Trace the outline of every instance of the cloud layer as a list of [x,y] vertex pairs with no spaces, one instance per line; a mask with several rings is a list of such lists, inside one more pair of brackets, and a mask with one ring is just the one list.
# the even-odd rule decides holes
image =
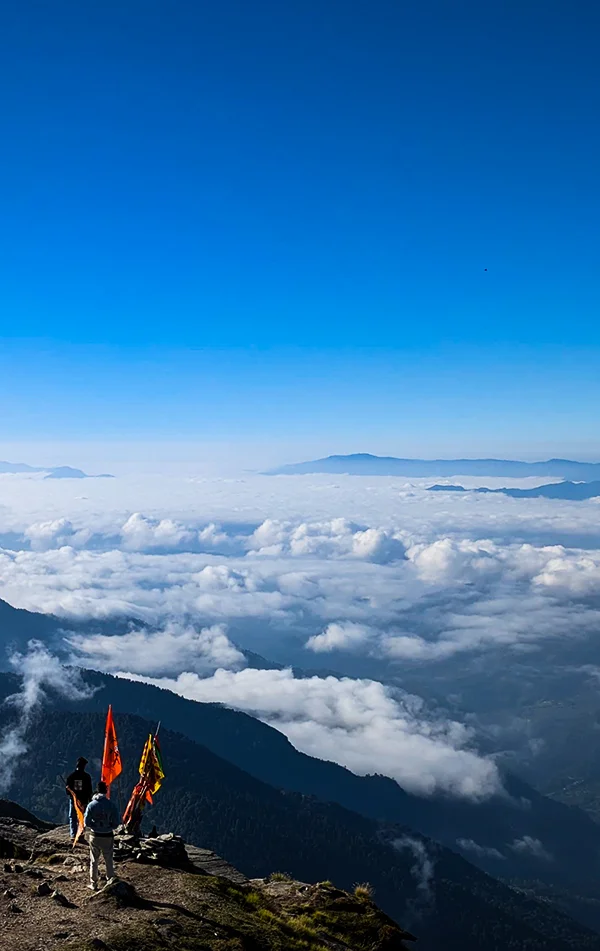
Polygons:
[[495,765],[469,748],[473,734],[463,724],[429,714],[421,699],[401,691],[393,691],[374,681],[329,677],[295,678],[291,670],[248,670],[234,671],[220,669],[210,677],[200,677],[194,673],[183,673],[174,679],[138,678],[172,690],[192,700],[223,703],[256,716],[283,732],[297,748],[318,758],[335,761],[360,774],[382,772],[396,779],[407,790],[425,795],[440,791],[472,799],[482,798],[497,792],[501,785]]
[[[358,772],[385,772],[422,794],[441,789],[462,796],[486,795],[498,787],[495,767],[476,753],[474,734],[449,716],[428,711],[418,699],[365,677],[362,665],[377,664],[377,677],[396,683],[405,670],[444,663],[456,657],[484,658],[500,653],[518,656],[550,644],[594,637],[600,622],[600,505],[594,502],[574,503],[480,495],[427,493],[423,480],[310,477],[221,479],[133,478],[85,482],[85,486],[0,476],[0,596],[17,606],[56,614],[64,619],[66,652],[77,663],[152,679],[197,699],[223,701],[272,723],[305,751],[343,763]],[[290,671],[250,671],[239,647],[255,649],[286,664],[354,672],[356,677],[294,677]],[[68,633],[71,620],[137,618],[137,629],[121,635]]]

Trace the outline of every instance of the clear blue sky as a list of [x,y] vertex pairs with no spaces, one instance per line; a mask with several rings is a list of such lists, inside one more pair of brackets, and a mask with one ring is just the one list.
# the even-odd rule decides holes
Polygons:
[[418,0],[253,0],[107,0],[93,4],[76,0],[3,4],[0,35],[2,174],[0,178],[0,393],[3,439],[253,437],[266,441],[299,434],[324,446],[407,453],[456,445],[457,451],[491,450],[496,433],[500,451],[540,445],[600,457],[596,420],[600,396],[599,222],[600,6],[587,0]]

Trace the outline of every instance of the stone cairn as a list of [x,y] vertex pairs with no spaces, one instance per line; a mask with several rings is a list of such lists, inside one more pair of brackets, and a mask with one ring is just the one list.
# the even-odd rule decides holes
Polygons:
[[144,863],[150,863],[169,867],[184,867],[190,864],[184,841],[181,836],[170,833],[144,838],[140,838],[125,832],[116,832],[114,843],[114,855],[116,861],[131,860]]

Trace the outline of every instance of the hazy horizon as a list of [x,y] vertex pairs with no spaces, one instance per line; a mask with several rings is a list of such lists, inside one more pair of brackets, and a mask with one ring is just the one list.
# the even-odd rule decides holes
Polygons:
[[115,475],[197,475],[222,476],[258,473],[287,464],[314,460],[331,455],[350,455],[356,453],[419,459],[505,459],[534,462],[557,458],[585,462],[599,462],[600,456],[576,451],[576,446],[541,444],[538,450],[516,444],[499,447],[485,445],[481,448],[465,446],[464,451],[453,451],[451,446],[437,444],[433,447],[422,444],[416,445],[413,452],[408,451],[406,444],[396,447],[367,441],[367,447],[350,442],[340,444],[340,440],[282,444],[278,442],[261,445],[253,441],[235,442],[214,442],[167,440],[151,441],[124,439],[119,441],[34,441],[0,441],[0,461],[38,466],[70,466],[94,474],[109,472]]

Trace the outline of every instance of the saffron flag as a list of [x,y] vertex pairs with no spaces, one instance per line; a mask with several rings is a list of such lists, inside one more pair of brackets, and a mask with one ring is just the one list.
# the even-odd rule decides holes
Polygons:
[[156,736],[149,735],[142,754],[139,769],[140,776],[146,787],[146,799],[151,805],[153,801],[153,796],[160,788],[165,775],[163,769],[158,740]]
[[146,789],[141,780],[134,788],[130,799],[123,815],[123,823],[129,827],[139,825],[141,821],[141,814],[144,806]]
[[110,796],[110,785],[118,776],[122,770],[122,765],[112,711],[112,706],[109,706],[107,715],[103,756],[101,774],[102,781],[106,783],[108,790]]
[[144,746],[139,767],[140,780],[135,786],[123,817],[123,821],[130,831],[139,829],[143,810],[146,803],[153,804],[153,796],[160,788],[165,777],[160,748],[157,737],[150,734]]
[[84,829],[84,812],[81,804],[77,798],[73,790],[72,790],[67,787],[72,798],[78,821],[78,828],[75,836],[73,840],[73,847],[74,849]]

